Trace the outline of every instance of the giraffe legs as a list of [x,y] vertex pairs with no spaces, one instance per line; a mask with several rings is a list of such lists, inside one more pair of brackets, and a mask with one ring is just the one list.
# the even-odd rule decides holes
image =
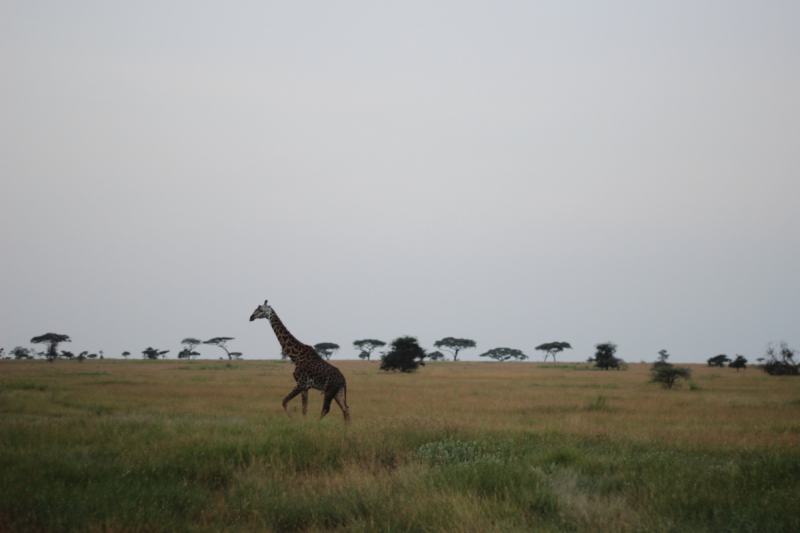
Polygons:
[[307,390],[299,387],[295,387],[284,399],[282,402],[283,407],[290,419],[293,418],[287,406],[288,402],[299,394],[303,393],[303,414],[305,415],[306,408],[307,404]]
[[342,410],[343,412],[345,422],[350,422],[349,408],[346,402],[346,395],[344,394],[344,390],[343,388],[338,391],[334,397],[334,399]]
[[302,391],[302,397],[301,395],[302,403],[302,414],[304,418],[306,417],[308,404],[308,391],[307,389]]
[[325,391],[322,413],[320,419],[324,418],[330,410],[330,404],[334,399],[343,411],[345,421],[349,422],[350,418],[349,413],[349,408],[346,403],[345,399],[344,388],[342,387],[335,392],[329,391]]

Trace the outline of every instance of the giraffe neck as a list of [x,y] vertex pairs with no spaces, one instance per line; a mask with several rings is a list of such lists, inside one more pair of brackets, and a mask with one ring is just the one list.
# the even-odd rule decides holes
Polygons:
[[270,323],[283,350],[295,363],[296,361],[296,354],[301,352],[305,345],[298,340],[290,333],[276,313],[273,310],[269,318]]

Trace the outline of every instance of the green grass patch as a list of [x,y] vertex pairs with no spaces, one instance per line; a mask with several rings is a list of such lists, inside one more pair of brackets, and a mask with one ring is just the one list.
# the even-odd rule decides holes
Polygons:
[[30,391],[43,391],[47,390],[47,385],[31,381],[18,381],[6,382],[0,383],[0,390],[5,391],[13,391],[17,390]]
[[[345,426],[336,410],[319,422],[319,396],[311,395],[308,419],[287,420],[279,403],[291,387],[291,366],[279,365],[265,377],[263,363],[239,362],[237,374],[166,372],[170,369],[227,369],[226,364],[159,362],[148,364],[86,362],[92,375],[113,374],[110,378],[89,379],[68,372],[68,365],[8,365],[1,381],[0,459],[0,531],[289,532],[492,531],[609,532],[791,532],[800,531],[800,425],[796,421],[797,394],[793,382],[768,380],[759,374],[704,381],[702,394],[647,387],[648,371],[635,365],[622,373],[542,373],[533,365],[438,365],[411,376],[383,375],[366,363],[346,371],[353,422]],[[566,385],[563,389],[547,385],[553,381]]]

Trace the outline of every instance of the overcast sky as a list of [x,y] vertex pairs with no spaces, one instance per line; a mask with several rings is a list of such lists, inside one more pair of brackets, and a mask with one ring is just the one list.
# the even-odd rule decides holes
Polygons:
[[[281,350],[267,322],[247,319],[266,298],[301,342],[341,344],[336,359],[357,357],[353,340],[413,335],[427,348],[445,336],[472,338],[479,346],[462,354],[467,361],[494,347],[517,348],[539,361],[535,346],[555,340],[573,343],[563,360],[586,360],[599,342],[614,341],[627,362],[651,361],[665,348],[676,362],[701,362],[719,353],[759,358],[770,340],[800,345],[800,2],[709,2],[71,2],[2,0],[0,42],[0,344],[6,351],[46,332],[68,334],[71,352],[103,350],[108,358],[153,347],[178,355],[183,337],[235,336],[230,345],[247,359],[276,358]],[[202,356],[218,358],[223,350],[205,345]]]

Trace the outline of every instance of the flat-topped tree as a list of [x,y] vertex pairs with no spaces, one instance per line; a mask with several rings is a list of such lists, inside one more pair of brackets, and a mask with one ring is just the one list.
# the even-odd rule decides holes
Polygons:
[[427,354],[427,358],[432,361],[443,361],[445,358],[444,354],[439,351],[434,351]]
[[353,342],[354,348],[360,351],[359,356],[362,359],[370,360],[372,352],[376,349],[384,346],[387,344],[385,342],[375,339],[365,339],[359,340]]
[[729,357],[725,354],[721,354],[716,356],[712,357],[707,360],[708,367],[722,367],[731,361]]
[[314,350],[322,357],[327,360],[330,360],[332,356],[335,352],[339,350],[340,346],[338,344],[326,342],[322,342],[324,343],[319,343],[313,346]]
[[50,333],[34,337],[29,341],[33,344],[46,344],[46,350],[45,354],[49,362],[53,362],[58,356],[57,348],[60,343],[65,342],[72,342],[68,335]]
[[572,349],[570,343],[566,342],[551,342],[549,343],[545,343],[538,346],[534,349],[546,352],[545,353],[544,360],[546,362],[548,356],[552,356],[554,362],[556,362],[556,354],[560,353],[565,349]]
[[227,349],[226,344],[229,341],[234,340],[234,338],[228,337],[216,337],[203,342],[201,344],[206,344],[218,346],[224,350],[228,356],[230,360],[240,357],[242,354],[239,352],[231,352]]
[[528,358],[521,350],[501,347],[490,350],[480,355],[480,357],[489,357],[501,362],[513,359],[520,360],[524,360]]
[[200,353],[193,350],[203,341],[195,338],[185,338],[180,342],[185,346],[183,350],[179,353],[178,358],[185,358],[190,359],[198,357]]
[[453,356],[455,361],[457,361],[458,353],[464,349],[475,348],[476,344],[474,340],[449,337],[447,337],[433,343],[435,347],[449,351]]

